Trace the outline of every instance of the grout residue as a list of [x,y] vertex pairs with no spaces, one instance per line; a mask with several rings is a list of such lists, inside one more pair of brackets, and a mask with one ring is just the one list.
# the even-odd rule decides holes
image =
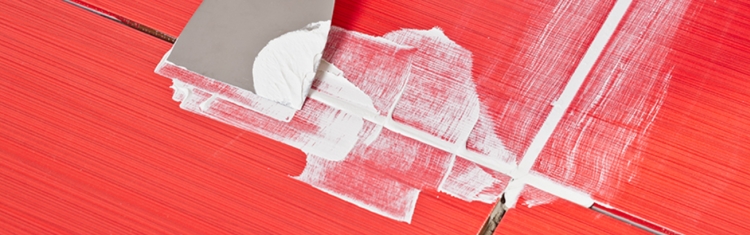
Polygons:
[[672,49],[661,46],[670,41],[681,21],[682,16],[690,2],[680,1],[662,1],[660,2],[640,2],[634,6],[630,15],[640,17],[631,17],[612,40],[605,55],[600,60],[599,65],[592,70],[592,80],[584,84],[578,97],[573,106],[576,111],[569,111],[565,122],[561,123],[565,131],[560,131],[549,144],[548,148],[554,147],[554,153],[550,150],[544,151],[535,170],[551,176],[556,180],[595,194],[606,200],[614,197],[618,191],[612,189],[625,182],[629,182],[637,175],[641,152],[632,148],[642,146],[667,96],[673,68],[664,63]]
[[[490,157],[467,152],[466,145],[469,134],[482,117],[475,87],[471,78],[471,53],[451,40],[438,28],[427,30],[404,29],[377,37],[331,27],[328,43],[307,101],[299,111],[289,113],[287,107],[206,77],[195,74],[165,60],[155,69],[157,73],[173,78],[174,100],[179,101],[182,108],[270,138],[300,149],[307,154],[307,164],[301,175],[295,178],[323,191],[378,214],[400,221],[410,222],[420,190],[441,191],[467,201],[496,202],[511,178],[495,169],[510,169],[495,161],[509,156]],[[406,109],[436,109],[440,111],[426,113],[406,114]],[[431,91],[439,100],[422,99],[416,95]],[[509,154],[500,149],[494,154]],[[492,125],[484,120],[482,125]],[[476,164],[483,161],[491,164]],[[502,142],[494,136],[496,143]]]

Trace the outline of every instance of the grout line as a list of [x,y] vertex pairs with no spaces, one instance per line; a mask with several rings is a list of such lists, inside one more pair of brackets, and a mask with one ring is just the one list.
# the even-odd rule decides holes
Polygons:
[[[524,185],[528,184],[549,193],[629,224],[655,234],[679,234],[666,228],[613,209],[608,209],[595,202],[585,193],[552,181],[544,176],[529,174],[533,165],[569,106],[606,46],[633,0],[618,0],[571,77],[559,99],[552,104],[554,107],[538,132],[519,165],[502,162],[493,162],[468,151],[464,148],[453,146],[461,144],[451,144],[438,138],[421,138],[422,131],[403,125],[398,124],[389,117],[385,117],[362,110],[350,105],[342,104],[335,98],[312,90],[308,97],[331,106],[349,112],[353,108],[355,113],[367,120],[383,126],[408,137],[461,157],[478,164],[512,177],[511,181],[507,187],[506,192],[502,194],[480,231],[480,235],[492,235],[508,209],[514,207]],[[63,1],[96,14],[118,22],[167,42],[175,44],[176,38],[121,16],[80,0],[63,0]],[[511,199],[506,199],[506,195],[510,195]],[[512,188],[518,190],[507,190]]]
[[176,38],[156,30],[116,14],[80,0],[63,0],[63,1],[96,14],[105,17],[123,24],[140,31],[163,40],[173,44],[176,40]]
[[596,203],[590,207],[590,209],[626,223],[654,234],[663,235],[679,234],[669,229],[631,215],[613,208],[609,208],[600,204]]

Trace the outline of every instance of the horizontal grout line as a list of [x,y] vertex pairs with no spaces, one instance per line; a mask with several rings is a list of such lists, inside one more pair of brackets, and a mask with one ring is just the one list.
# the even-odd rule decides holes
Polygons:
[[136,22],[124,17],[80,0],[63,0],[63,1],[96,14],[118,22],[137,30],[145,33],[170,43],[175,43],[176,38],[144,25]]

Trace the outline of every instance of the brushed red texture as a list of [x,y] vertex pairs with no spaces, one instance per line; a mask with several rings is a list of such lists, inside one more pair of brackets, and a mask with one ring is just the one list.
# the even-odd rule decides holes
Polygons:
[[[516,234],[627,234],[652,234],[646,231],[587,208],[580,206],[568,201],[561,199],[530,186],[525,186],[517,205],[506,212],[494,233],[495,235]],[[547,203],[539,205],[533,205],[535,200],[541,197],[551,200]],[[533,206],[528,206],[530,202]]]
[[143,25],[174,37],[178,37],[180,33],[199,6],[203,0],[161,0],[157,1],[151,0],[130,0],[126,1],[110,0],[71,0],[71,1],[93,6],[99,9],[113,14],[117,18],[123,18]]
[[427,191],[420,196],[412,224],[401,223],[372,213],[313,188],[289,176],[300,174],[305,164],[305,156],[297,150],[262,137],[183,110],[172,99],[171,81],[153,73],[154,66],[171,45],[165,42],[61,1],[9,1],[0,3],[0,65],[0,97],[3,101],[0,112],[0,231],[16,233],[167,233],[316,234],[476,234],[493,205],[481,203],[468,203],[442,193]]
[[[748,205],[750,188],[750,103],[750,5],[745,1],[709,1],[698,0],[688,2],[674,1],[681,4],[689,4],[681,16],[674,27],[674,35],[670,40],[645,42],[646,48],[633,47],[625,50],[609,46],[593,71],[608,66],[621,67],[626,64],[636,64],[628,69],[604,70],[590,74],[583,88],[603,86],[602,79],[613,73],[618,75],[617,79],[629,79],[621,89],[630,91],[640,89],[652,79],[649,69],[671,76],[663,103],[648,132],[638,135],[628,148],[614,150],[619,153],[602,160],[597,154],[611,149],[625,139],[615,138],[619,133],[608,130],[629,115],[627,108],[639,106],[633,101],[642,97],[615,96],[616,91],[597,98],[597,93],[582,89],[573,105],[541,155],[534,169],[562,183],[588,191],[600,202],[620,209],[633,216],[684,234],[750,234],[750,205]],[[639,40],[648,35],[665,35],[665,30],[656,30],[644,24],[645,29],[628,35],[621,30],[630,27],[639,19],[654,19],[654,13],[671,9],[638,9],[649,6],[654,1],[635,1],[616,36],[632,37]],[[571,133],[578,133],[586,127],[598,131],[592,135],[582,135],[574,153],[566,150],[565,143]],[[565,158],[581,157],[575,164],[578,171],[566,177]],[[667,51],[665,58],[655,59],[652,55],[660,51]],[[602,162],[611,162],[611,169],[601,172]],[[580,114],[591,121],[580,122]],[[592,112],[579,113],[593,106]],[[609,180],[600,181],[603,175]],[[591,187],[598,184],[600,188]]]

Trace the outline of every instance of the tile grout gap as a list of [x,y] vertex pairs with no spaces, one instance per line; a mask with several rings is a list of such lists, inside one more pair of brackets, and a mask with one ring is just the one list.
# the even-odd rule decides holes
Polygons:
[[139,23],[134,21],[103,9],[88,3],[81,0],[62,0],[65,2],[88,11],[125,25],[129,27],[137,30],[167,42],[174,44],[176,40],[176,38],[172,36]]

